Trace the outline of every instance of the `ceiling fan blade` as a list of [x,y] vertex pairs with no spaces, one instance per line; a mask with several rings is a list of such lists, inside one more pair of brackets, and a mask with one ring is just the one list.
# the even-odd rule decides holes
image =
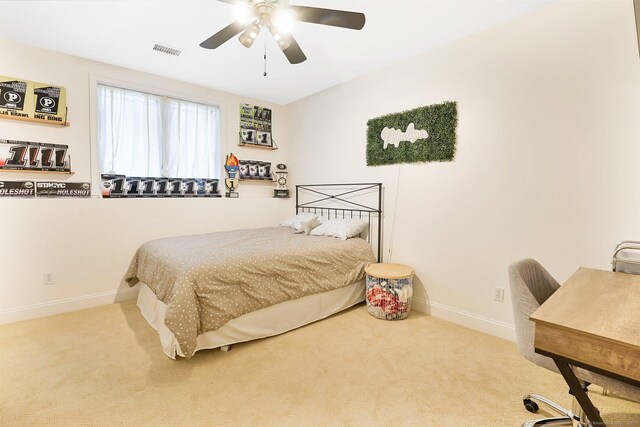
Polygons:
[[285,49],[283,49],[283,52],[291,64],[297,64],[303,62],[307,59],[294,37],[290,36],[291,40],[291,44]]
[[201,47],[209,49],[215,49],[246,29],[250,24],[242,24],[234,22],[213,35],[209,38],[201,43],[200,44]]
[[297,20],[304,22],[345,28],[357,30],[362,29],[365,24],[366,19],[363,13],[311,7],[290,5],[289,7],[297,13]]

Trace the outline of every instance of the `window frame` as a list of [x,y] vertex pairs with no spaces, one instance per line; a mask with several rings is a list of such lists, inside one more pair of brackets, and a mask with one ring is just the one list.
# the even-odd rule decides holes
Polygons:
[[[221,161],[224,160],[225,147],[224,140],[227,133],[226,124],[226,109],[222,100],[213,96],[209,97],[194,93],[198,89],[203,90],[189,83],[174,81],[177,87],[183,89],[179,93],[156,86],[138,83],[127,80],[122,80],[96,74],[89,72],[89,94],[90,102],[89,111],[90,133],[90,172],[92,191],[92,196],[99,197],[101,184],[99,155],[98,138],[98,85],[108,86],[120,89],[140,92],[149,95],[175,99],[180,101],[187,102],[218,108],[219,112],[219,128]],[[169,78],[158,76],[151,76],[155,79],[166,79],[168,84],[172,82]],[[221,174],[225,175],[220,167]],[[220,176],[221,181],[225,176]]]

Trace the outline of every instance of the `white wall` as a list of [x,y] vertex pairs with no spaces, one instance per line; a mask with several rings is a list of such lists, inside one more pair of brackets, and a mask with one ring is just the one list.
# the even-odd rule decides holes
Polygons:
[[[613,247],[620,240],[640,237],[640,63],[631,1],[560,2],[417,57],[333,88],[286,106],[290,123],[288,140],[297,142],[288,152],[297,182],[379,180],[385,184],[385,257],[392,246],[392,261],[411,265],[416,269],[418,286],[414,308],[507,338],[514,336],[507,272],[508,263],[526,257],[538,258],[561,283],[580,266],[608,269]],[[370,118],[447,100],[457,101],[459,115],[457,153],[454,162],[375,167],[365,167],[366,123]],[[504,304],[492,300],[495,287],[507,288]],[[395,237],[390,238],[395,215]]]
[[[243,183],[239,187],[240,199],[165,199],[111,200],[94,197],[87,199],[27,200],[0,198],[0,219],[3,228],[0,240],[0,323],[44,315],[111,302],[115,299],[134,296],[120,281],[136,248],[147,240],[167,236],[239,228],[275,225],[285,216],[294,212],[291,201],[272,199],[274,185],[267,183]],[[71,182],[91,181],[94,194],[99,194],[99,173],[96,154],[95,85],[97,81],[104,81],[149,91],[212,103],[221,107],[223,154],[233,152],[241,159],[264,160],[274,163],[285,162],[288,142],[284,140],[284,131],[288,124],[282,107],[164,78],[14,43],[0,40],[1,74],[67,87],[70,127],[62,128],[0,120],[0,138],[64,144],[68,144],[74,176],[39,173],[18,173],[0,172],[0,180],[65,180]],[[281,148],[273,151],[238,147],[239,104],[246,102],[273,108],[274,139]],[[43,285],[43,272],[54,272],[56,284],[47,286]]]
[[[640,236],[640,69],[631,1],[559,2],[538,11],[284,107],[142,73],[0,40],[1,74],[66,86],[72,126],[65,129],[0,120],[0,138],[69,144],[74,174],[67,181],[91,181],[96,190],[99,178],[96,163],[93,86],[98,79],[211,102],[223,107],[223,154],[232,151],[242,158],[288,163],[294,183],[380,181],[385,185],[385,258],[413,265],[417,270],[415,308],[502,336],[513,337],[508,288],[504,304],[492,301],[494,287],[508,287],[506,268],[511,261],[528,256],[537,258],[562,282],[580,265],[606,269],[615,242]],[[271,185],[242,183],[239,200],[105,200],[101,199],[39,200],[0,199],[0,220],[4,226],[0,243],[0,323],[100,304],[131,295],[120,281],[133,252],[143,241],[164,236],[273,224],[293,210],[292,201],[271,199]],[[365,167],[366,120],[377,116],[446,100],[459,102],[458,151],[454,162],[377,167]],[[274,137],[282,149],[272,152],[237,147],[238,104],[245,101],[274,108]],[[61,175],[4,173],[0,179],[62,180]],[[42,272],[55,272],[56,285],[43,286]]]

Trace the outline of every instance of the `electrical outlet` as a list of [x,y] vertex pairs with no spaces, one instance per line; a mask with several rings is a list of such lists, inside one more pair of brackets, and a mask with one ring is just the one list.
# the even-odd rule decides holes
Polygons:
[[499,302],[503,302],[504,300],[504,288],[495,288],[494,291],[494,300]]
[[43,284],[46,285],[51,285],[55,284],[55,277],[53,272],[47,272],[43,273]]

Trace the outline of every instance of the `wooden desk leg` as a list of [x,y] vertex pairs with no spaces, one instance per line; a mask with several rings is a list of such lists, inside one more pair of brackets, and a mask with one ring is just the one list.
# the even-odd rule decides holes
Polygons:
[[566,362],[554,359],[554,361],[563,377],[568,385],[572,393],[582,408],[589,422],[595,427],[606,427],[606,426],[599,413],[583,389],[575,375],[568,364]]

